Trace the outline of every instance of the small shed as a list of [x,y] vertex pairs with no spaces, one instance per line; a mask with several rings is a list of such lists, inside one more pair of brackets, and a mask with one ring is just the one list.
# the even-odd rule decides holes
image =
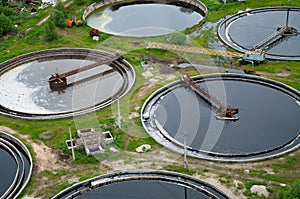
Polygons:
[[114,140],[112,135],[109,131],[103,132],[95,132],[95,128],[85,128],[87,129],[83,129],[77,130],[78,138],[74,138],[71,142],[71,140],[66,140],[66,144],[68,148],[68,149],[72,149],[72,144],[74,148],[78,148],[85,149],[87,155],[90,155],[104,152],[106,145],[112,143]]

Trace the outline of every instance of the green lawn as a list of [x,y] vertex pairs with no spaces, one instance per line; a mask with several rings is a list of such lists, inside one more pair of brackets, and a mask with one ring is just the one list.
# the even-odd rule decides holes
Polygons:
[[[59,34],[59,40],[51,42],[45,42],[43,38],[45,25],[35,26],[38,22],[51,13],[52,7],[47,9],[39,11],[39,15],[34,17],[26,16],[19,17],[17,32],[22,32],[29,28],[33,28],[25,37],[21,38],[14,36],[5,36],[0,39],[0,63],[19,55],[35,51],[53,48],[61,48],[65,47],[76,48],[86,48],[106,50],[113,52],[119,50],[123,53],[125,58],[132,64],[136,73],[136,80],[134,85],[130,92],[120,100],[121,114],[123,118],[122,122],[123,128],[119,129],[116,124],[116,103],[96,112],[94,115],[55,120],[37,121],[33,121],[18,119],[2,115],[0,115],[0,125],[7,126],[29,136],[34,141],[40,140],[50,147],[55,149],[59,149],[69,154],[72,153],[65,146],[65,140],[68,139],[68,123],[71,122],[71,127],[73,130],[73,136],[77,136],[75,130],[77,125],[88,125],[92,126],[99,125],[102,129],[111,131],[116,140],[113,146],[121,150],[121,154],[117,155],[107,152],[99,158],[103,160],[107,158],[120,159],[124,157],[126,152],[134,152],[136,147],[142,144],[150,144],[154,149],[160,146],[151,138],[146,133],[143,129],[139,117],[132,120],[126,119],[128,113],[139,112],[145,100],[150,96],[153,91],[161,86],[158,84],[153,86],[153,90],[146,91],[142,97],[138,95],[145,87],[145,78],[141,75],[144,71],[140,64],[143,55],[151,55],[161,59],[170,60],[178,58],[184,62],[186,58],[175,53],[157,49],[145,49],[145,45],[134,46],[132,42],[143,42],[147,41],[160,42],[166,42],[165,36],[146,38],[129,38],[112,36],[104,33],[100,33],[100,41],[93,41],[88,34],[90,28],[86,26],[60,29],[55,29]],[[249,65],[243,65],[240,69],[254,70],[262,76],[282,82],[300,91],[300,62],[296,61],[265,61],[263,64],[253,67]],[[275,174],[267,174],[259,170],[252,171],[249,176],[259,178],[266,182],[270,180],[278,182],[290,183],[295,179],[300,178],[299,167],[300,169],[299,152],[294,156],[284,156],[286,161],[281,161],[271,160],[270,166],[274,170]],[[249,0],[245,3],[230,3],[224,5],[215,0],[202,0],[210,10],[206,22],[215,22],[229,14],[233,14],[248,7],[252,8],[287,5],[287,0],[264,0],[260,1],[254,0]],[[60,170],[55,173],[46,171],[34,176],[24,194],[31,194],[38,188],[41,181],[45,182],[47,178],[60,183],[59,187],[52,184],[47,191],[46,196],[50,196],[69,185],[63,178],[72,175],[64,170]],[[71,163],[72,167],[72,171],[80,173],[85,166],[88,170],[79,175],[81,180],[89,178],[108,171],[109,169],[105,167],[99,169],[99,159],[97,160],[93,157],[86,157],[84,151],[76,151],[77,160]],[[199,38],[192,38],[191,46],[200,46],[208,48],[208,40],[212,38],[214,34],[211,28],[203,32],[203,36]],[[69,7],[68,19],[73,15],[80,19],[84,9],[90,2],[84,2],[84,4],[79,6],[73,3]],[[224,58],[212,56],[199,56],[192,54],[184,54],[190,59],[204,63],[207,59],[219,60]],[[181,166],[175,165],[165,166],[165,169],[174,171],[185,172]],[[188,73],[192,75],[197,75],[198,71],[188,68],[186,69],[180,69],[178,73]],[[44,132],[50,132],[52,137],[49,139],[42,139],[38,136]],[[300,1],[292,0],[291,6],[300,6]],[[251,182],[245,180],[241,180],[246,182],[246,195]],[[205,168],[205,173],[211,172],[211,168]],[[209,162],[208,167],[214,167],[215,164]],[[199,164],[198,160],[193,160],[195,165]],[[236,63],[236,59],[229,60]],[[88,118],[93,118],[91,123]],[[194,175],[194,171],[189,173]]]

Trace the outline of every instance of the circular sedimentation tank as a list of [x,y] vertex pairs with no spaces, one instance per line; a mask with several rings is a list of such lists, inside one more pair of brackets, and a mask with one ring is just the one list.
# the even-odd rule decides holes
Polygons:
[[216,113],[202,96],[198,94],[185,85],[183,85],[181,81],[177,81],[163,87],[151,95],[145,103],[142,109],[141,117],[143,125],[148,134],[152,137],[159,143],[164,146],[180,153],[184,153],[184,143],[186,143],[186,154],[195,157],[212,160],[223,161],[249,161],[263,159],[279,155],[292,150],[299,146],[300,140],[299,134],[300,130],[299,117],[300,119],[300,92],[279,82],[255,76],[238,74],[223,73],[225,74],[215,74],[193,77],[193,81],[221,101],[233,107],[237,107],[239,111],[237,115],[238,120],[226,120],[218,118]]
[[4,132],[0,131],[0,162],[1,160],[0,169],[0,174],[1,178],[0,183],[0,198],[4,198],[8,199],[17,198],[28,183],[31,176],[33,165],[31,156],[28,150],[22,142],[16,138]]
[[[300,60],[300,52],[299,48],[300,42],[300,22],[299,18],[300,12],[300,7],[269,7],[267,8],[262,8],[249,10],[232,15],[227,17],[221,21],[218,27],[218,35],[225,44],[241,52],[244,52],[252,49],[259,44],[267,43],[260,48],[264,48],[266,58],[282,60]],[[284,27],[289,27],[288,31],[280,36],[276,36],[274,34]],[[275,36],[272,40],[270,36]],[[267,41],[269,37],[270,41],[268,43]]]
[[[133,69],[129,63],[123,58],[117,59],[105,64],[101,64],[110,58],[115,56],[109,53],[101,51],[88,49],[81,49],[66,48],[62,49],[53,49],[35,52],[19,56],[0,64],[0,81],[1,87],[0,96],[0,112],[6,115],[28,119],[51,119],[67,117],[83,114],[100,109],[110,104],[127,93],[133,85],[135,78],[135,74]],[[62,89],[54,90],[50,87],[49,78],[58,74],[68,74],[71,70],[76,72],[66,77],[67,83]],[[90,66],[96,66],[85,70],[84,69]]]
[[139,37],[156,36],[168,34],[172,32],[186,29],[202,22],[205,18],[207,14],[207,9],[204,4],[198,1],[189,0],[171,1],[138,1],[124,2],[116,0],[117,1],[104,1],[100,3],[95,3],[89,6],[84,12],[83,17],[89,26],[91,27],[110,34],[122,36]]
[[121,199],[144,198],[157,198],[172,199],[176,198],[201,199],[206,199],[210,198],[219,199],[225,199],[229,198],[223,193],[211,185],[202,181],[196,179],[182,174],[172,172],[160,171],[131,171],[127,172],[122,172],[105,175],[82,182],[64,190],[52,198],[57,199],[74,198],[79,199],[83,198],[88,199],[100,198],[111,199],[116,199],[123,198]]

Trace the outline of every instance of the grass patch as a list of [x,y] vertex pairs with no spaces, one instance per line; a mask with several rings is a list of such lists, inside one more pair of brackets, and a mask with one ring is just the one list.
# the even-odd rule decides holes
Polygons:
[[[58,41],[48,43],[43,40],[44,28],[44,24],[39,27],[35,24],[52,12],[52,7],[43,10],[39,10],[39,15],[35,17],[24,16],[14,21],[19,25],[18,32],[22,32],[29,28],[33,28],[25,37],[21,38],[14,36],[7,36],[0,38],[0,63],[6,60],[25,53],[52,48],[70,47],[87,48],[105,50],[113,52],[117,49],[125,53],[124,57],[132,64],[136,73],[136,80],[132,90],[120,100],[121,106],[121,112],[124,124],[123,128],[119,129],[116,124],[114,104],[105,108],[95,112],[97,122],[88,120],[95,115],[55,120],[41,121],[29,121],[0,115],[0,125],[7,126],[29,136],[35,141],[41,140],[48,146],[55,149],[61,149],[64,153],[71,154],[71,150],[66,149],[65,140],[69,139],[68,128],[68,123],[71,122],[73,136],[77,136],[75,130],[78,126],[85,127],[89,127],[97,125],[104,131],[110,131],[116,140],[112,146],[122,150],[134,151],[136,147],[142,144],[149,144],[154,148],[158,145],[154,140],[147,135],[143,129],[139,118],[127,121],[127,113],[140,110],[146,99],[153,93],[151,92],[162,86],[157,84],[152,90],[148,90],[141,98],[137,95],[143,88],[145,80],[141,75],[144,70],[140,64],[142,56],[150,55],[155,56],[161,59],[170,60],[179,59],[184,62],[202,62],[210,59],[217,60],[221,59],[220,57],[187,53],[176,53],[158,49],[147,49],[143,42],[167,42],[165,36],[145,38],[132,38],[112,36],[104,33],[100,33],[100,41],[98,42],[92,40],[88,34],[89,26],[58,29],[59,37]],[[279,81],[291,86],[300,91],[300,71],[299,62],[295,61],[266,61],[266,62],[253,68],[249,65],[241,66],[241,69],[246,69],[255,70],[262,73],[266,77]],[[275,171],[276,175],[271,175],[262,170],[250,170],[250,176],[257,177],[264,180],[269,180],[286,183],[290,183],[299,177],[300,159],[300,155],[297,151],[294,156],[284,156],[285,160],[280,160],[270,163],[270,167]],[[207,5],[209,12],[206,21],[215,22],[226,15],[235,13],[239,10],[244,10],[248,7],[253,8],[271,6],[287,5],[287,1],[277,0],[262,1],[248,0],[245,4],[239,3],[232,3],[225,5],[221,4],[218,0],[201,0]],[[115,154],[108,151],[97,157],[86,155],[84,150],[76,150],[76,161],[72,162],[72,165],[82,180],[95,176],[97,167],[88,167],[90,165],[98,165],[100,160],[115,159],[121,159],[126,155],[122,152]],[[57,182],[52,186],[47,188],[47,193],[39,192],[41,197],[46,195],[50,197],[59,190],[61,190],[70,184],[62,182],[60,178],[68,175],[68,171],[60,170],[54,173],[49,171],[44,171],[36,177],[33,177],[26,189],[26,192],[32,192],[43,184],[41,180],[43,178]],[[189,46],[204,47],[210,48],[209,43],[214,35],[213,28],[202,32],[201,38],[192,38],[196,41]],[[85,1],[83,5],[77,5],[73,3],[69,6],[68,19],[73,15],[80,19],[84,9],[92,1]],[[192,170],[185,170],[183,165],[177,165],[173,164],[166,167],[163,169],[192,175],[196,172]],[[187,74],[191,76],[200,74],[194,67],[188,67],[177,70],[181,74]],[[258,184],[261,182],[246,182],[244,195],[257,199],[257,195],[251,193],[250,189],[253,184]],[[232,181],[231,176],[219,175],[223,184],[231,185]],[[40,140],[39,135],[46,131],[51,132],[52,138]],[[300,1],[291,1],[292,6],[300,6]],[[244,189],[243,184],[237,186],[237,189]],[[88,172],[83,172],[83,167],[90,169]],[[142,43],[139,45],[133,45],[133,41]],[[285,73],[289,76],[277,76],[281,73]],[[210,170],[206,168],[202,172],[209,172]],[[266,187],[271,193],[273,188]],[[32,147],[28,147],[32,154]]]
[[176,172],[185,174],[192,175],[196,173],[196,171],[189,169],[185,169],[183,165],[177,165],[174,164],[167,166],[162,169],[165,170]]
[[250,192],[252,191],[250,190],[253,185],[261,185],[266,186],[266,183],[262,182],[250,181],[248,181],[245,185],[246,190],[242,193],[246,196],[251,199],[255,199],[259,198],[261,199],[265,199],[266,197],[262,195],[258,195],[255,191],[255,193]]
[[149,138],[141,139],[134,139],[130,140],[129,145],[128,143],[127,150],[130,151],[135,151],[136,148],[144,144],[148,144],[152,146],[150,147],[153,147],[153,145],[157,145],[157,144],[154,139],[153,140],[150,136]]

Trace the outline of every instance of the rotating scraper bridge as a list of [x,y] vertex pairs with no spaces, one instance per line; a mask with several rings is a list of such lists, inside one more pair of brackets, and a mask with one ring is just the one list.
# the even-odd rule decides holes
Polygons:
[[297,45],[299,42],[299,21],[297,18],[299,12],[299,8],[289,7],[271,7],[269,8],[262,8],[250,10],[233,15],[226,18],[218,25],[218,34],[224,43],[237,50],[245,53],[243,57],[240,57],[239,61],[244,61],[254,63],[260,63],[266,58],[274,59],[293,60],[299,60],[299,52],[297,49]]
[[[294,149],[300,145],[299,124],[297,119],[300,115],[298,110],[299,102],[299,92],[283,84],[270,80],[255,76],[230,73],[214,74],[190,78],[186,75],[179,81],[174,82],[158,90],[151,95],[145,103],[142,109],[141,116],[143,126],[150,136],[163,146],[180,153],[183,153],[185,147],[183,139],[185,138],[184,132],[188,132],[189,139],[186,154],[190,156],[212,160],[223,161],[250,161],[263,159],[269,157],[273,157]],[[227,90],[226,99],[232,106],[223,101],[218,92],[220,82],[224,86],[222,89]],[[215,138],[216,134],[210,128],[210,124],[216,126],[221,125],[220,134]],[[217,142],[211,147],[205,144],[205,138],[210,136]],[[249,93],[261,93],[258,101],[248,97]],[[280,110],[281,112],[286,111],[287,116],[284,122],[281,116],[275,113]],[[254,117],[262,122],[250,128],[249,127]],[[260,146],[257,144],[257,140],[263,140]],[[220,118],[219,109],[224,114]],[[290,135],[281,133],[287,131],[291,134]],[[274,125],[274,121],[281,121],[277,123]],[[267,102],[273,100],[271,104]],[[241,107],[244,111],[239,111]],[[192,122],[189,118],[194,118]],[[248,110],[256,110],[255,112]]]
[[289,37],[298,34],[298,30],[293,27],[289,26],[289,18],[290,8],[288,8],[287,11],[286,19],[286,23],[284,27],[278,27],[276,31],[272,34],[260,42],[251,49],[248,51],[246,51],[244,57],[241,58],[240,61],[247,61],[252,63],[253,64],[256,62],[260,62],[264,61],[265,51],[266,51],[272,48],[288,38]]
[[[0,112],[6,115],[29,119],[51,119],[67,117],[83,114],[100,109],[110,104],[127,93],[132,86],[135,80],[135,74],[132,67],[123,57],[118,54],[115,55],[107,52],[89,49],[77,48],[61,48],[59,49],[52,49],[34,52],[16,57],[0,64],[0,75],[7,81],[11,81],[11,87],[21,85],[25,86],[16,97],[22,100],[17,100],[10,87],[3,91],[9,99],[0,103]],[[76,105],[72,100],[73,96],[76,95]],[[89,98],[89,101],[83,101],[84,96]],[[17,80],[14,76],[18,76]],[[9,105],[6,101],[10,101]],[[4,79],[2,82],[5,85]]]
[[217,114],[215,115],[217,119],[230,120],[236,120],[240,119],[236,116],[237,112],[238,114],[239,108],[232,107],[229,105],[223,102],[222,102],[216,97],[199,85],[187,75],[184,75],[181,79],[182,82],[188,85],[188,88],[190,88],[193,90],[209,104],[211,109]]
[[85,66],[81,68],[77,69],[61,74],[57,74],[51,75],[51,76],[48,81],[49,83],[50,89],[53,91],[59,90],[63,90],[67,88],[69,86],[73,86],[71,85],[77,84],[81,82],[87,81],[96,77],[97,76],[105,76],[115,72],[115,68],[114,70],[113,68],[105,71],[99,74],[93,75],[89,77],[79,81],[68,84],[67,79],[67,77],[71,76],[90,69],[100,66],[104,64],[108,64],[108,65],[117,60],[122,60],[123,58],[122,56],[118,55],[117,55],[113,57],[109,57],[98,62]]

